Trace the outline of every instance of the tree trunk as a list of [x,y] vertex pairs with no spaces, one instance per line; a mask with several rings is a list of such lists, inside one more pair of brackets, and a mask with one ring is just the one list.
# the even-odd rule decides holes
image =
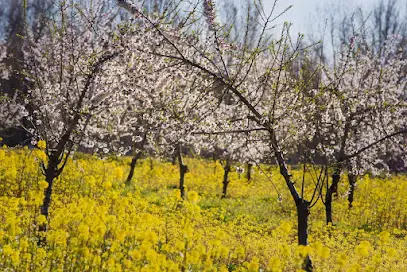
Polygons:
[[353,174],[349,173],[348,172],[348,176],[349,186],[350,186],[348,195],[349,209],[351,209],[353,207],[354,193],[357,180],[357,176]]
[[150,164],[150,170],[153,170],[154,168],[154,164],[153,159],[151,156],[149,160]]
[[45,174],[46,178],[46,182],[48,183],[48,187],[45,189],[44,194],[44,198],[43,203],[40,209],[41,215],[43,215],[48,219],[50,203],[51,203],[51,199],[53,187],[53,183],[54,179],[58,176],[57,164],[55,162],[49,161],[49,164]]
[[137,164],[138,157],[137,155],[139,154],[136,154],[132,159],[131,163],[130,164],[130,171],[126,180],[126,181],[125,185],[128,186],[130,185],[132,177],[133,177],[136,164]]
[[[144,133],[143,137],[141,142],[135,143],[134,148],[139,151],[134,155],[130,164],[130,171],[128,177],[127,177],[125,185],[128,186],[131,184],[131,181],[134,174],[135,167],[137,164],[137,162],[141,157],[143,153],[144,146],[147,139],[147,133]],[[150,167],[152,168],[151,164],[152,164],[150,160]]]
[[182,150],[182,148],[180,144],[177,149],[178,160],[180,172],[179,188],[181,197],[183,199],[185,199],[185,186],[184,188],[185,175],[188,171],[188,167],[183,163]]
[[[307,246],[308,244],[308,217],[310,213],[310,202],[301,199],[297,201],[296,202],[297,213],[298,231],[298,244],[300,245]],[[313,267],[312,268],[312,263],[310,258],[308,254],[304,259],[303,268],[306,271],[312,271]]]
[[229,182],[228,176],[231,170],[230,160],[228,158],[226,161],[226,164],[224,168],[223,186],[222,194],[221,199],[226,198],[227,194],[227,189]]
[[[308,218],[310,211],[310,202],[306,201],[299,195],[294,183],[291,181],[292,176],[289,172],[284,158],[283,153],[279,148],[277,140],[274,132],[271,128],[269,131],[271,136],[272,146],[277,161],[279,166],[280,173],[283,177],[290,192],[296,204],[297,211],[298,227],[298,244],[306,246],[308,243]],[[312,263],[310,257],[307,255],[304,260],[303,269],[307,271],[313,271]]]
[[[60,141],[57,146],[55,151],[47,154],[48,159],[48,163],[47,167],[43,166],[46,182],[48,183],[48,187],[44,191],[44,197],[43,202],[40,208],[40,213],[46,217],[46,222],[37,227],[39,232],[47,232],[47,224],[49,217],[49,208],[50,206],[54,180],[60,175],[64,168],[67,162],[72,149],[72,143],[70,146],[67,153],[65,158],[63,159],[64,152],[66,149],[69,138],[75,127],[80,117],[79,118],[79,114],[74,121],[73,125],[71,125],[67,132],[62,136]],[[46,242],[45,237],[39,237],[38,245],[43,246]],[[62,161],[62,165],[58,165],[61,163]]]
[[41,246],[45,245],[46,242],[45,233],[47,230],[48,221],[49,217],[49,210],[51,202],[52,193],[53,187],[53,183],[55,179],[59,174],[58,167],[58,162],[55,158],[51,156],[49,159],[48,166],[45,171],[45,179],[48,184],[48,186],[44,191],[44,197],[43,202],[40,208],[40,214],[46,217],[46,222],[43,223],[38,226],[39,236],[38,245]]
[[251,174],[252,166],[254,166],[250,163],[247,163],[247,170],[246,177],[249,183],[251,182]]
[[341,169],[340,167],[336,167],[333,174],[332,175],[332,182],[331,186],[327,189],[325,199],[326,222],[327,224],[331,223],[332,224],[333,223],[332,214],[332,205],[333,195],[338,193],[337,190],[338,184],[340,180]]
[[131,163],[130,164],[130,171],[126,180],[125,184],[126,186],[130,186],[132,178],[133,178],[135,168],[138,160],[141,156],[141,152],[138,152],[132,159]]

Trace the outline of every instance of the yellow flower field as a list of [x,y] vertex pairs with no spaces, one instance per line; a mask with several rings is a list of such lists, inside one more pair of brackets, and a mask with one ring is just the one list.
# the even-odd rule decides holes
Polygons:
[[[276,168],[264,166],[263,172],[254,167],[253,179],[250,183],[235,171],[230,174],[229,198],[221,199],[223,170],[221,164],[206,160],[189,158],[184,161],[191,171],[186,175],[187,201],[181,202],[177,188],[178,178],[178,168],[170,163],[147,159],[140,162],[136,169],[132,187],[124,187],[130,158],[111,158],[101,159],[91,155],[75,154],[74,160],[70,160],[61,176],[55,181],[51,207],[49,227],[46,236],[47,244],[43,247],[37,246],[38,236],[37,226],[47,219],[39,214],[39,207],[42,202],[44,190],[47,186],[38,163],[46,158],[42,150],[16,150],[1,148],[0,156],[0,271],[300,271],[303,257],[309,253],[316,271],[407,271],[407,178],[403,176],[394,176],[383,179],[365,176],[359,180],[352,210],[348,209],[346,193],[348,186],[345,175],[340,185],[338,198],[333,203],[335,226],[325,226],[324,207],[321,202],[311,209],[309,233],[310,247],[297,247],[295,206]],[[265,174],[269,175],[282,196],[282,201],[278,201],[278,193]],[[294,178],[301,178],[301,171],[293,169]]]

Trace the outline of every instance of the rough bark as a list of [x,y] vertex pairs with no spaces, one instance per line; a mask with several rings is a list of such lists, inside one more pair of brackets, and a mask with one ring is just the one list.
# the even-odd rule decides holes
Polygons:
[[179,166],[180,173],[179,186],[180,194],[182,199],[185,199],[185,185],[184,187],[185,181],[185,174],[189,171],[187,166],[184,164],[182,154],[182,148],[180,144],[177,149],[177,153]]
[[[298,231],[298,244],[301,245],[307,246],[308,244],[308,219],[310,212],[310,202],[301,199],[297,201],[296,202],[297,213]],[[304,259],[303,268],[306,271],[312,271],[313,267],[312,268],[312,263],[310,258],[308,254]]]
[[349,190],[348,197],[349,208],[351,209],[353,207],[354,193],[357,180],[357,176],[353,174],[349,173],[348,174],[349,186],[350,186]]
[[251,163],[247,163],[247,168],[246,177],[249,183],[251,182],[251,177],[252,179],[251,174],[252,167],[253,165]]
[[39,235],[38,238],[38,246],[42,246],[46,244],[46,240],[45,233],[47,230],[48,225],[47,223],[49,216],[49,210],[51,203],[52,194],[53,188],[53,183],[55,179],[59,176],[60,171],[58,168],[58,159],[54,156],[50,156],[48,163],[48,167],[45,170],[45,179],[49,186],[44,190],[44,197],[43,202],[40,208],[40,214],[46,217],[46,221],[38,226]]
[[227,158],[226,163],[224,168],[223,185],[222,194],[221,199],[226,198],[227,194],[227,190],[229,182],[229,180],[228,176],[231,170],[230,160],[228,159]]
[[[275,157],[279,166],[280,173],[283,177],[290,192],[296,204],[298,224],[298,234],[297,232],[298,239],[298,243],[305,246],[308,245],[308,218],[310,211],[310,202],[304,200],[299,194],[294,184],[291,179],[292,175],[290,174],[285,161],[283,153],[280,149],[274,132],[271,128],[269,131],[271,136],[272,147],[274,151]],[[303,269],[306,271],[313,271],[312,263],[310,258],[308,255],[304,258]]]
[[125,185],[128,186],[131,184],[131,181],[134,175],[134,171],[137,164],[137,161],[140,159],[142,152],[138,152],[132,159],[132,160],[130,164],[130,171],[126,180]]
[[325,200],[326,224],[332,223],[331,224],[333,223],[332,211],[332,207],[333,195],[337,194],[337,190],[340,179],[341,169],[340,167],[336,167],[333,174],[332,175],[332,183],[326,191]]
[[144,134],[141,142],[137,143],[136,146],[139,150],[134,156],[130,164],[130,171],[128,176],[126,180],[126,186],[128,186],[131,184],[132,176],[133,178],[135,168],[137,164],[137,162],[141,157],[143,153],[142,151],[144,148],[145,143],[148,135]]
[[[50,203],[51,203],[51,199],[53,187],[53,183],[54,179],[58,176],[58,170],[57,166],[58,162],[56,161],[50,160],[48,163],[48,167],[45,172],[46,183],[47,182],[48,183],[48,187],[44,190],[44,197],[42,206],[40,208],[41,215],[43,215],[48,219]],[[43,229],[44,231],[47,229]]]
[[154,168],[154,164],[153,159],[151,156],[149,160],[150,164],[149,162],[150,168],[150,170],[153,170]]

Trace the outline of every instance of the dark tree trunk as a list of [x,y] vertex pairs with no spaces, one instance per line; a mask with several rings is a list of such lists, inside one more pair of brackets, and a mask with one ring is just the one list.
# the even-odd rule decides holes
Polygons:
[[[142,141],[135,144],[134,147],[134,148],[138,149],[138,151],[134,156],[130,164],[130,171],[128,177],[127,177],[125,185],[128,186],[131,184],[132,176],[133,178],[135,168],[137,164],[137,162],[141,157],[143,153],[144,146],[147,139],[147,134],[146,132],[143,136]],[[151,165],[150,163],[150,167],[152,167]],[[150,162],[151,164],[151,161]]]
[[149,160],[150,164],[150,170],[153,170],[154,168],[154,164],[153,159],[151,156]]
[[[280,174],[283,176],[287,186],[296,204],[297,211],[298,227],[298,244],[306,246],[308,243],[308,218],[310,211],[310,202],[304,200],[299,194],[294,184],[291,180],[292,176],[289,172],[284,158],[283,153],[279,148],[277,140],[274,132],[271,128],[269,131],[271,136],[272,146],[274,150],[275,157],[277,161],[279,166]],[[306,256],[304,260],[303,267],[304,271],[312,271],[313,268],[311,260],[309,256]]]
[[250,181],[251,183],[251,177],[252,179],[251,174],[252,166],[254,166],[250,163],[247,163],[247,170],[246,177],[249,183]]
[[51,200],[53,188],[53,183],[55,179],[59,175],[58,164],[58,159],[57,161],[53,155],[49,159],[48,166],[45,170],[45,179],[49,186],[44,190],[44,197],[43,202],[40,208],[40,214],[46,217],[46,222],[45,222],[38,226],[39,235],[38,246],[42,246],[46,244],[45,232],[47,231],[48,220],[49,216],[49,209],[51,204]]
[[50,160],[47,168],[45,174],[46,182],[48,183],[48,187],[44,190],[44,196],[43,203],[40,209],[41,215],[43,215],[48,219],[50,203],[51,203],[51,199],[53,187],[53,183],[54,179],[58,176],[57,162],[54,162]]
[[310,212],[309,209],[310,203],[304,200],[298,200],[296,204],[297,211],[298,231],[298,244],[301,245],[307,245],[308,243],[308,217]]
[[142,152],[138,152],[132,159],[131,163],[130,164],[130,171],[126,180],[125,185],[128,186],[131,184],[131,181],[133,177],[135,168],[137,164],[137,161],[140,159]]
[[184,185],[185,179],[185,174],[188,173],[188,167],[184,164],[182,154],[182,148],[180,144],[177,149],[178,160],[180,172],[179,188],[181,197],[183,199],[185,199],[185,189]]
[[[49,214],[49,208],[50,206],[54,180],[60,175],[64,168],[67,162],[72,149],[72,142],[69,141],[70,136],[74,130],[80,118],[80,115],[76,115],[71,124],[68,130],[61,138],[58,144],[53,152],[47,153],[48,161],[47,167],[43,166],[46,182],[48,183],[48,187],[45,189],[43,202],[40,208],[40,213],[45,216],[46,222],[37,227],[39,232],[47,232],[47,225]],[[46,242],[45,237],[39,237],[38,245],[43,246]],[[64,153],[68,149],[65,159],[64,157]],[[62,162],[62,165],[59,164]]]
[[327,224],[331,223],[332,224],[333,223],[332,212],[332,207],[333,195],[335,194],[337,195],[338,186],[340,179],[341,169],[340,167],[336,167],[333,174],[332,175],[332,183],[326,191],[325,202],[326,220]]
[[357,180],[357,176],[353,174],[349,173],[348,172],[349,187],[350,185],[348,196],[349,208],[351,208],[353,207],[354,193]]
[[[301,245],[307,246],[308,244],[308,217],[310,213],[310,202],[301,199],[297,201],[296,202],[297,213],[298,231],[298,244]],[[303,268],[306,271],[312,271],[313,267],[312,268],[312,263],[310,258],[308,254],[304,259]]]
[[226,165],[225,165],[224,169],[223,186],[221,199],[226,198],[227,194],[227,189],[229,182],[228,176],[231,170],[230,160],[228,158],[226,161]]

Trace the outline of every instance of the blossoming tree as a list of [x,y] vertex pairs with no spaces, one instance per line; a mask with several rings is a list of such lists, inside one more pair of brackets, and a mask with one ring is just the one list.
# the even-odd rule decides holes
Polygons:
[[[115,101],[120,100],[117,83],[121,72],[118,65],[113,65],[116,57],[122,53],[115,45],[113,21],[115,17],[115,12],[105,13],[103,1],[93,2],[84,2],[82,6],[77,3],[72,4],[65,1],[59,1],[55,4],[59,12],[52,18],[48,18],[48,27],[42,36],[35,40],[31,38],[33,34],[26,28],[24,40],[24,71],[27,82],[27,94],[24,100],[7,104],[16,110],[23,108],[29,125],[24,125],[25,129],[31,134],[34,143],[39,140],[45,141],[46,145],[45,151],[47,159],[41,163],[47,185],[43,202],[41,206],[41,214],[48,218],[54,180],[58,178],[65,166],[71,153],[82,141],[91,119],[113,105]],[[46,224],[42,224],[39,230],[46,231]]]
[[[332,223],[332,195],[336,193],[341,174],[344,169],[348,169],[352,174],[374,173],[386,169],[386,164],[382,159],[386,152],[397,152],[398,147],[406,146],[405,137],[407,130],[405,118],[407,104],[403,98],[405,94],[406,82],[404,73],[407,62],[401,58],[402,54],[397,46],[397,40],[390,38],[379,54],[375,54],[366,48],[362,50],[356,48],[353,42],[343,48],[338,66],[333,70],[325,68],[322,87],[313,93],[312,100],[315,105],[313,109],[312,130],[315,136],[316,150],[315,154],[322,155],[327,164],[333,167],[332,180],[325,193],[324,203],[326,208],[326,217],[327,223]],[[355,180],[351,180],[351,193],[353,193]]]
[[[297,207],[298,219],[298,237],[300,245],[307,245],[307,226],[310,202],[305,200],[296,188],[286,165],[283,148],[288,141],[283,140],[289,138],[293,139],[302,126],[298,126],[301,115],[301,94],[296,87],[296,82],[292,81],[288,75],[287,70],[288,64],[294,60],[300,47],[299,41],[290,49],[291,40],[288,35],[288,25],[284,25],[281,37],[276,41],[271,39],[266,33],[267,28],[275,17],[273,13],[261,17],[263,27],[254,49],[250,49],[245,45],[236,45],[228,44],[222,33],[222,28],[216,21],[215,4],[211,1],[203,1],[205,16],[209,31],[204,39],[194,38],[193,34],[188,33],[188,28],[181,27],[191,22],[187,19],[197,17],[197,9],[192,9],[184,23],[177,29],[171,28],[147,16],[135,5],[125,0],[117,0],[120,5],[152,27],[154,32],[159,33],[160,39],[152,54],[159,56],[171,62],[180,62],[218,83],[226,94],[231,94],[241,104],[245,106],[240,114],[252,120],[254,124],[263,128],[268,136],[268,143],[278,163],[282,175]],[[311,269],[311,263],[309,257],[305,258],[304,266],[307,270]],[[296,123],[297,118],[288,117],[299,117]]]

